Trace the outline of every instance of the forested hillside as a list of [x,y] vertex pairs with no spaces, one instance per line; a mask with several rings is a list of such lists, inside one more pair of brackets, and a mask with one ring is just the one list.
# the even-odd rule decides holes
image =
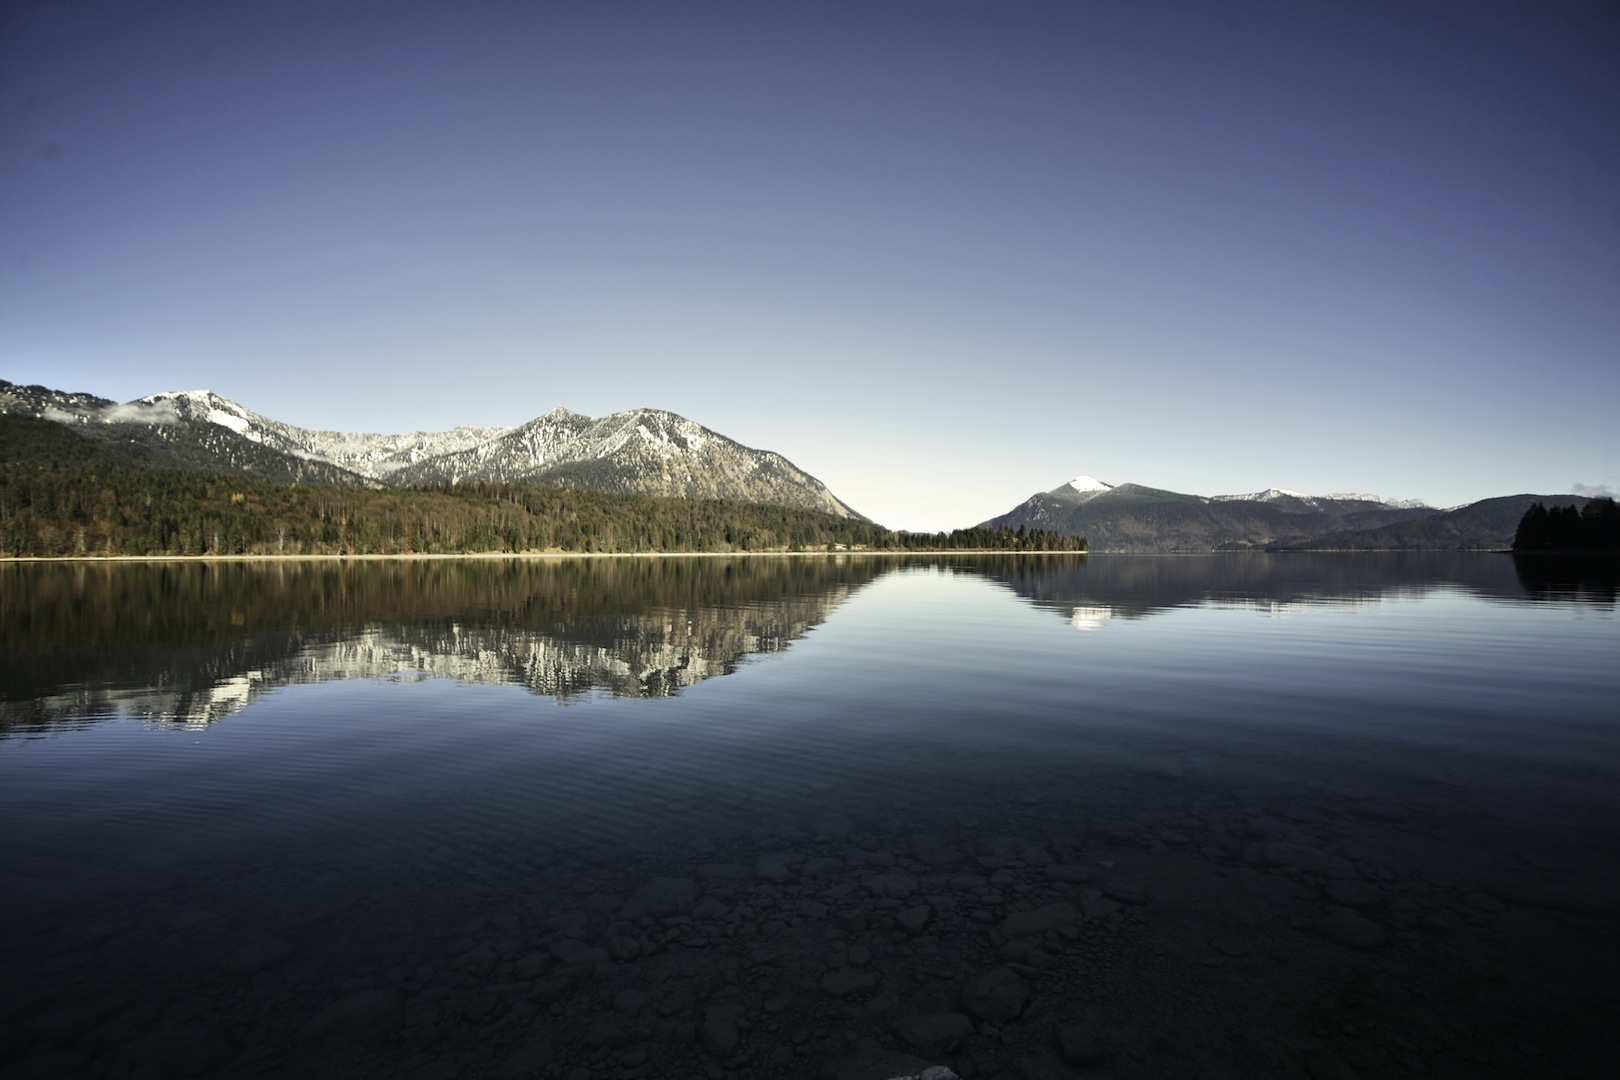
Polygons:
[[1084,539],[1025,529],[971,529],[935,534],[896,532],[868,522],[828,514],[768,505],[543,488],[524,484],[476,484],[447,488],[378,490],[365,488],[275,484],[241,477],[162,469],[103,468],[96,462],[55,466],[16,463],[0,464],[0,554],[11,556],[143,555],[299,555],[524,552],[702,552],[864,549],[881,550],[1085,550]]

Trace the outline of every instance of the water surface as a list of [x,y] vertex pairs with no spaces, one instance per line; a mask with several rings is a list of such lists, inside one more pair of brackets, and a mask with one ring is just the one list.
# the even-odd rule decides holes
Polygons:
[[0,1064],[18,1075],[879,1076],[945,1063],[964,1076],[1209,1076],[1588,1075],[1613,1053],[1620,741],[1620,634],[1611,586],[1516,566],[1506,555],[963,557],[3,565],[0,569],[0,862],[8,920],[0,935]]

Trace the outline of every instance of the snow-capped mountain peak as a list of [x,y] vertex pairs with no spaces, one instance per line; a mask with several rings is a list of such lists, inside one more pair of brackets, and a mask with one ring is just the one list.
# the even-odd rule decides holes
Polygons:
[[1082,474],[1045,493],[1044,496],[1057,500],[1065,505],[1076,505],[1087,502],[1113,490],[1114,486],[1101,481],[1091,476]]
[[172,408],[179,414],[221,426],[255,442],[263,442],[262,423],[266,419],[240,405],[209,390],[163,392],[142,398],[130,404],[158,410]]
[[1098,480],[1088,475],[1082,474],[1068,481],[1066,486],[1078,492],[1100,492],[1112,490],[1113,486]]

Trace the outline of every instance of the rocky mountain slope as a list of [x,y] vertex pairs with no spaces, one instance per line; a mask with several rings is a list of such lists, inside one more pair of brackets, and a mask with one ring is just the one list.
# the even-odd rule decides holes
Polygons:
[[542,484],[651,495],[737,500],[787,505],[850,517],[859,516],[815,479],[776,453],[750,449],[680,416],[663,410],[641,408],[598,419],[559,409],[472,447],[425,458],[400,470],[392,479],[400,484],[459,483],[470,480],[529,481]]
[[0,414],[55,421],[125,456],[134,465],[245,473],[272,481],[407,486],[512,480],[614,492],[765,503],[861,518],[815,478],[774,452],[751,449],[676,414],[656,409],[637,409],[597,419],[559,409],[515,428],[463,426],[448,431],[377,434],[310,430],[277,421],[209,391],[165,392],[122,404],[92,395],[0,382]]

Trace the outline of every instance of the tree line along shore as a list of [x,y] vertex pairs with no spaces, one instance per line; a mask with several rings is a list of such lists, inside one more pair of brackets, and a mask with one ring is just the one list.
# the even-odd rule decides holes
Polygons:
[[1580,509],[1573,505],[1548,507],[1539,502],[1533,503],[1522,517],[1516,531],[1512,549],[1515,553],[1620,554],[1620,507],[1612,497],[1593,498]]
[[1086,551],[1086,539],[1026,528],[972,528],[936,533],[901,532],[867,521],[781,506],[541,487],[522,483],[484,483],[445,487],[398,489],[276,484],[244,477],[161,469],[46,468],[12,462],[0,465],[0,557],[335,556],[510,554],[558,552],[587,554],[867,551]]

